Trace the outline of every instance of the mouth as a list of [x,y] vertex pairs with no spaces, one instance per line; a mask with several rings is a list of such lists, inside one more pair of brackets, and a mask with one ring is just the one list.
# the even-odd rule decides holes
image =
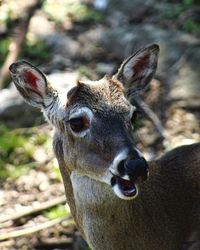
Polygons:
[[115,175],[112,174],[113,176],[111,180],[111,184],[114,192],[118,197],[122,199],[129,200],[133,199],[137,196],[138,192],[138,190],[137,185],[133,182],[135,181],[130,180],[130,178],[125,177],[125,178]]

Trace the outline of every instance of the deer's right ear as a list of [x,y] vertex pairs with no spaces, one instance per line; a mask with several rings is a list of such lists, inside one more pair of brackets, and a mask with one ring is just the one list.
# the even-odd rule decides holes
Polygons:
[[13,63],[9,68],[10,72],[14,83],[18,90],[21,94],[27,103],[28,103],[33,106],[40,108],[46,108],[50,105],[57,95],[56,91],[52,89],[45,76],[40,70],[24,60]]
[[124,86],[126,90],[128,96],[131,96],[130,95],[138,92],[144,90],[151,80],[156,70],[159,50],[159,46],[157,44],[153,44],[149,46],[142,49],[141,49],[131,56],[126,60],[123,62],[116,75],[114,75],[114,79],[116,79],[120,81]]

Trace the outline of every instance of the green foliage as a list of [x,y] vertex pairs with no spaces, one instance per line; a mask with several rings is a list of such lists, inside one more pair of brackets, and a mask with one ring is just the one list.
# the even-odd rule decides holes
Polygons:
[[47,142],[48,138],[48,134],[44,133],[37,133],[39,134],[35,134],[32,139],[32,142],[37,145],[42,145]]
[[195,0],[182,0],[182,3],[180,3],[184,6],[193,6],[191,5],[195,4]]
[[9,5],[4,5],[4,7],[5,8],[1,9],[0,21],[0,24],[9,24],[12,19],[12,17],[14,14],[13,10],[11,9]]
[[[0,129],[0,136],[1,134],[0,141],[0,153],[3,158],[9,156],[11,160],[15,162],[19,160],[15,159],[15,154],[19,154],[17,155],[19,156],[25,153],[29,160],[32,156],[32,152],[33,154],[32,147],[28,144],[27,140],[29,137],[25,135],[17,135],[16,132],[9,131],[3,126],[1,126]],[[21,160],[23,159],[21,158],[20,158]]]
[[13,179],[19,176],[28,172],[32,168],[36,167],[36,163],[34,157],[34,153],[36,149],[40,146],[46,147],[45,146],[48,140],[48,136],[47,133],[39,133],[32,131],[28,129],[20,133],[20,130],[9,130],[4,126],[0,126],[0,179],[3,180],[7,178]]
[[64,205],[61,205],[57,206],[48,210],[49,211],[44,212],[44,216],[48,218],[49,219],[53,219],[67,216],[68,214],[69,216],[69,213]]
[[75,20],[79,22],[86,22],[90,23],[91,22],[97,23],[102,21],[104,16],[102,12],[99,12],[95,10],[90,9],[86,6],[82,4],[82,7],[80,4],[79,9],[79,11],[75,12],[74,13]]
[[0,66],[2,65],[8,52],[10,44],[11,44],[11,40],[8,38],[4,39],[1,39],[0,42]]
[[166,14],[163,17],[163,19],[168,18],[172,18],[170,19],[176,18],[184,11],[190,7],[190,6],[186,4],[181,3],[179,4],[175,4],[174,3],[173,8],[169,7],[171,8],[166,10]]
[[[20,165],[15,166],[11,164],[7,163],[5,164],[1,159],[0,161],[0,181],[2,180],[6,180],[8,178],[13,180],[14,179],[18,178],[19,176],[27,174],[30,169],[34,167],[35,167],[35,165],[34,163],[30,164]],[[4,163],[4,167],[3,165]]]
[[63,1],[46,1],[44,5],[43,4],[43,9],[46,13],[50,19],[58,23],[62,23],[67,18],[69,18],[74,21],[81,22],[100,22],[103,18],[103,13],[102,13],[90,8],[86,5],[82,3],[78,3],[71,0],[67,0]]
[[[182,26],[182,29],[187,32],[189,33],[198,34],[200,33],[200,23],[196,22],[191,16],[190,18],[186,19]],[[184,11],[185,10],[192,8],[195,4],[198,4],[198,1],[196,0],[182,0],[181,5]]]
[[[162,15],[162,19],[175,19],[179,18],[180,15],[186,11],[189,10],[195,6],[199,2],[196,0],[183,0],[179,1],[177,2],[179,3],[173,4],[173,6],[166,10],[166,13],[163,17]],[[196,35],[200,33],[200,26],[199,22],[195,21],[192,16],[188,18],[180,25],[180,29],[181,29],[186,32],[191,33]]]
[[38,40],[34,40],[26,39],[25,44],[24,44],[22,53],[21,57],[24,58],[24,57],[29,59],[34,62],[43,61],[43,62],[49,60],[51,56],[50,53],[49,47],[44,41]]
[[[21,57],[31,59],[29,60],[37,62],[40,61],[44,61],[42,62],[49,60],[51,56],[50,54],[49,47],[44,41],[38,40],[31,41],[30,39],[26,39],[25,43],[22,50]],[[9,47],[11,44],[11,39],[9,38],[4,39],[0,40],[0,67],[4,62],[6,57],[9,49]]]
[[0,179],[4,179],[8,177],[14,178],[18,176],[23,172],[26,170],[25,165],[30,163],[31,162],[33,154],[33,146],[28,142],[29,136],[25,135],[19,135],[14,131],[8,131],[4,126],[0,126]]
[[58,164],[53,164],[51,167],[51,168],[55,175],[55,179],[60,182],[62,179],[60,171]]
[[94,74],[94,73],[91,68],[90,68],[87,66],[80,66],[78,69],[78,70],[80,77],[86,77],[90,79],[92,79]]
[[191,19],[189,19],[185,21],[182,28],[183,28],[184,31],[191,33],[200,33],[200,24]]
[[199,0],[169,0],[166,2],[171,2],[169,3],[173,2],[171,3],[176,3],[183,6],[191,6],[195,5],[199,3]]

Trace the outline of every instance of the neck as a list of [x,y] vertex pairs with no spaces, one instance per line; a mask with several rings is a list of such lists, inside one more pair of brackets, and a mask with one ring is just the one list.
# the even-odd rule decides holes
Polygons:
[[[77,217],[87,240],[93,246],[99,246],[95,249],[101,249],[100,239],[102,237],[109,242],[111,238],[113,243],[115,238],[123,241],[125,231],[127,234],[127,238],[136,239],[129,243],[125,243],[121,244],[127,248],[125,249],[145,249],[142,244],[147,245],[153,244],[151,249],[160,249],[160,244],[165,241],[165,236],[169,236],[171,238],[176,238],[181,241],[180,235],[173,230],[177,223],[181,225],[184,220],[181,216],[177,216],[177,212],[173,209],[178,207],[173,203],[168,202],[173,199],[178,203],[178,197],[174,197],[176,191],[170,194],[170,187],[163,178],[161,174],[162,171],[155,161],[150,164],[150,176],[148,180],[140,185],[140,191],[138,197],[131,201],[126,201],[116,197],[111,188],[107,185],[96,181],[87,177],[81,177],[74,173],[71,174],[71,178],[75,200]],[[121,249],[116,241],[116,245],[114,249]],[[144,242],[144,235],[145,233],[147,242]],[[138,246],[134,245],[136,241]],[[109,245],[106,249],[110,249]],[[105,234],[105,228],[107,229]],[[132,244],[130,246],[126,244]]]

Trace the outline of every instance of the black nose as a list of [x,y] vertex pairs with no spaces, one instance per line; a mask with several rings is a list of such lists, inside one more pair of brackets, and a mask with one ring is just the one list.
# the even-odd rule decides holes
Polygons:
[[130,179],[134,181],[138,179],[139,176],[140,178],[141,176],[142,180],[146,180],[148,176],[148,165],[145,159],[143,158],[137,158],[135,159],[129,159],[121,161],[118,166],[118,171],[120,175],[125,176],[123,175],[128,175]]

